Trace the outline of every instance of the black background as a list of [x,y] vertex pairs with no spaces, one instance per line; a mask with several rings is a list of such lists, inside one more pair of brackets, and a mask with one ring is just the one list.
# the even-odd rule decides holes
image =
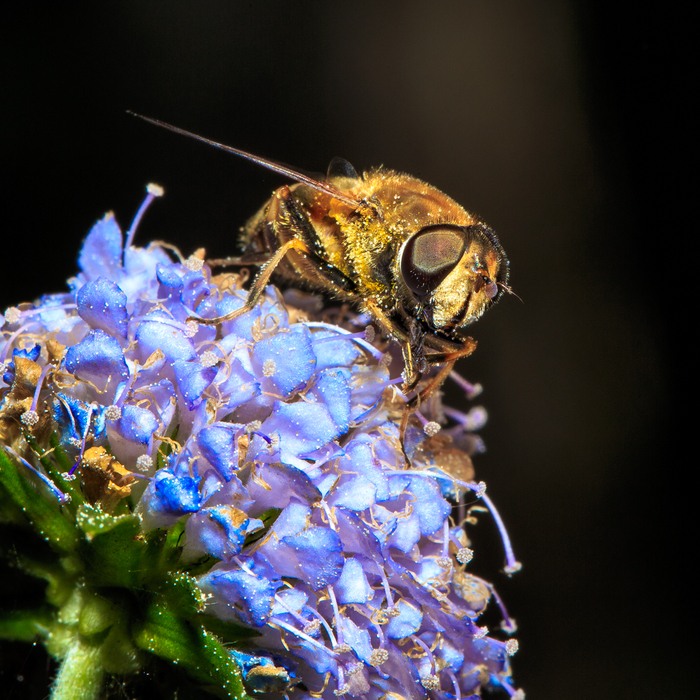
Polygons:
[[[475,462],[509,528],[523,571],[510,580],[500,573],[502,551],[491,520],[483,517],[475,535],[475,569],[496,584],[519,624],[520,651],[514,659],[515,681],[533,699],[690,697],[690,551],[689,479],[696,466],[685,451],[681,388],[687,386],[682,350],[687,320],[677,305],[692,271],[686,204],[691,186],[681,167],[688,149],[682,139],[685,109],[676,85],[685,57],[669,11],[635,4],[633,13],[615,15],[608,3],[565,0],[352,3],[294,2],[170,2],[19,4],[3,13],[0,34],[2,149],[0,203],[3,259],[2,307],[64,289],[82,239],[96,219],[112,209],[125,230],[151,181],[167,190],[142,221],[138,242],[165,238],[189,253],[202,245],[214,257],[231,253],[238,227],[283,180],[263,169],[125,115],[128,108],[252,152],[314,171],[323,171],[333,155],[344,156],[360,170],[380,163],[426,179],[480,215],[497,231],[511,260],[512,286],[523,301],[507,297],[472,329],[480,348],[459,370],[486,388],[479,400],[491,416],[482,433],[489,450]],[[47,670],[39,648],[2,645],[3,698],[42,698]]]

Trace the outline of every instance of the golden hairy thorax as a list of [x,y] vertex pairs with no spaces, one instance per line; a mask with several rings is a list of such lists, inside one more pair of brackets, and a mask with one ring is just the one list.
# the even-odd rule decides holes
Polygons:
[[[434,187],[414,177],[378,167],[356,179],[340,177],[329,180],[335,187],[367,205],[354,210],[343,203],[304,184],[292,185],[287,189],[317,234],[322,247],[316,252],[357,284],[357,293],[349,294],[344,290],[336,290],[336,296],[353,300],[373,297],[384,310],[393,307],[397,299],[404,299],[406,292],[397,282],[401,277],[398,270],[398,253],[406,239],[425,226],[440,224],[468,226],[478,221],[455,201]],[[244,239],[251,250],[270,250],[287,241],[293,235],[294,225],[288,212],[282,213],[276,200],[280,195],[279,190],[244,227]],[[301,278],[313,287],[314,272],[303,255],[292,251],[278,269],[280,276],[298,284]]]

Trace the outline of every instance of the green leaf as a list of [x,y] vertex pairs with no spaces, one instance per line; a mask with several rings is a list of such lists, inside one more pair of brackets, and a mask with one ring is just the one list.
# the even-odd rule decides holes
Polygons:
[[0,613],[0,638],[16,641],[33,642],[37,636],[45,639],[54,623],[54,611],[48,607],[43,607],[33,610],[18,610]]
[[126,675],[136,673],[141,668],[143,661],[143,654],[134,644],[129,627],[123,617],[110,628],[109,632],[101,647],[101,654],[102,664],[107,672],[113,674]]
[[200,626],[184,620],[160,603],[154,603],[146,610],[146,620],[135,633],[134,638],[139,647],[186,670],[190,676],[201,682],[213,685],[221,689],[227,697],[238,700],[248,698],[243,688],[240,671],[219,640]]
[[154,529],[146,535],[146,551],[144,555],[143,579],[145,583],[153,581],[158,585],[164,573],[176,569],[181,551],[181,541],[185,526],[183,522],[179,521],[168,530],[162,529]]
[[96,507],[85,504],[78,509],[76,522],[85,535],[85,541],[79,550],[85,566],[86,580],[94,586],[102,586],[136,588],[140,587],[142,579],[142,558],[147,546],[140,536],[140,522],[136,515],[111,516]]
[[57,553],[68,554],[72,552],[80,538],[77,528],[64,516],[58,503],[50,501],[33,484],[26,469],[22,466],[22,472],[8,456],[4,450],[0,449],[0,487],[12,501],[26,516],[34,528],[51,546]]
[[215,635],[227,644],[232,644],[245,642],[260,636],[260,634],[254,630],[243,627],[233,622],[224,620],[204,613],[198,613],[195,620],[208,631]]
[[75,464],[69,457],[61,445],[57,435],[53,432],[50,439],[52,450],[42,456],[43,450],[32,438],[28,439],[28,443],[38,457],[48,476],[62,491],[70,496],[70,503],[65,507],[74,514],[78,506],[85,502],[80,479],[66,478]]
[[121,612],[119,608],[114,605],[112,601],[104,597],[94,594],[84,596],[83,603],[79,614],[78,631],[87,636],[98,634],[106,630],[115,624],[119,618]]

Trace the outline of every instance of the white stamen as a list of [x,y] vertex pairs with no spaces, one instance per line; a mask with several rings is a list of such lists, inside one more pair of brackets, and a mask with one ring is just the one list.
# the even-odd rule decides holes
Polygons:
[[276,370],[276,365],[273,359],[266,359],[263,364],[263,375],[266,377],[271,377],[275,374]]
[[154,183],[149,183],[146,187],[147,193],[152,195],[155,197],[160,197],[164,195],[164,188]]
[[474,551],[469,548],[465,547],[459,549],[455,556],[458,562],[465,565],[472,560],[474,555]]
[[136,469],[141,472],[144,473],[148,472],[153,466],[153,459],[149,455],[145,454],[138,457],[136,461]]
[[19,321],[21,315],[21,311],[16,307],[8,307],[4,314],[5,323],[9,325],[13,325]]
[[206,350],[200,357],[200,364],[204,367],[212,367],[218,364],[219,360],[218,356],[215,352],[211,350]]
[[441,426],[437,422],[433,421],[429,421],[423,426],[423,430],[426,435],[430,437],[434,436],[441,430]]
[[26,426],[31,428],[39,422],[39,416],[37,412],[33,410],[27,410],[22,414],[20,419],[22,423]]
[[120,419],[122,415],[122,410],[120,406],[114,404],[107,407],[105,411],[105,418],[109,421],[115,421]]

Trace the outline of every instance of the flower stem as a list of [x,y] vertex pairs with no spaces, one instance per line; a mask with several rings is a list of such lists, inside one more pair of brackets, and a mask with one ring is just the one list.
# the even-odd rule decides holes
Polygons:
[[63,660],[52,689],[51,700],[97,700],[102,689],[104,672],[100,657],[100,650],[98,646],[86,643],[82,635],[76,634],[67,654]]

